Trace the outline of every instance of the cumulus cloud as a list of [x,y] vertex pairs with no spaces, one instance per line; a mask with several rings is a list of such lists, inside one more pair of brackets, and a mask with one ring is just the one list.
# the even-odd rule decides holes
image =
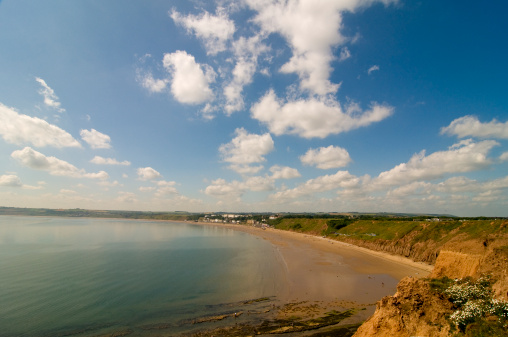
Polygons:
[[274,181],[271,177],[253,176],[255,177],[250,177],[244,181],[245,189],[252,191],[270,191],[274,189]]
[[147,167],[143,168],[138,168],[137,172],[139,179],[144,180],[156,180],[161,178],[162,176],[159,172],[150,167]]
[[116,180],[114,181],[102,181],[97,184],[103,187],[110,188],[108,187],[113,187],[124,186],[121,184]]
[[123,191],[118,193],[118,197],[115,200],[121,203],[129,203],[129,204],[138,202],[138,201],[135,194],[131,192],[127,192]]
[[489,140],[478,142],[474,142],[470,140],[465,140],[453,145],[446,151],[439,151],[426,156],[424,151],[414,155],[407,163],[402,163],[390,170],[380,173],[378,177],[372,182],[376,185],[402,185],[413,181],[434,179],[443,177],[446,174],[468,172],[483,169],[492,164],[492,160],[487,157],[488,152],[494,147],[500,144],[495,141]]
[[244,167],[246,165],[254,163],[259,163],[265,161],[264,156],[274,149],[274,143],[269,133],[263,134],[264,135],[251,134],[241,127],[235,130],[236,137],[229,143],[219,146],[219,151],[221,154],[224,161],[227,162],[232,163],[231,169]]
[[106,158],[99,156],[95,156],[90,162],[95,164],[102,165],[118,165],[129,166],[131,163],[128,161],[124,161],[120,162],[116,159],[112,158]]
[[297,171],[299,170],[289,167],[285,166],[283,167],[276,165],[275,165],[270,168],[270,172],[272,173],[272,178],[275,179],[291,179],[300,177],[302,175]]
[[42,189],[45,183],[43,182],[39,182],[37,186],[34,186],[22,184],[21,180],[17,175],[13,174],[7,174],[5,175],[0,175],[0,187],[6,187],[21,188],[25,189],[34,190]]
[[7,174],[9,175],[1,175],[0,178],[0,186],[9,187],[20,187],[23,185],[20,179],[17,175]]
[[262,165],[254,166],[247,164],[231,164],[228,168],[242,175],[250,175],[255,174],[261,171],[265,167]]
[[155,195],[158,197],[161,197],[169,195],[173,195],[178,194],[178,192],[175,186],[177,182],[171,181],[158,181],[157,183],[157,187]]
[[35,80],[43,87],[39,90],[39,94],[41,94],[44,98],[44,104],[49,107],[59,112],[65,112],[65,109],[62,108],[57,96],[56,95],[54,91],[42,78],[36,77]]
[[[250,7],[258,12],[254,20],[267,34],[278,33],[286,39],[291,47],[293,54],[290,60],[279,69],[285,73],[295,73],[299,75],[301,88],[309,91],[314,94],[323,95],[336,92],[338,88],[338,84],[333,84],[328,80],[332,69],[330,64],[334,59],[332,48],[345,43],[348,39],[340,32],[343,26],[342,17],[343,12],[347,11],[352,12],[361,7],[370,5],[377,1],[363,1],[359,0],[345,1],[332,1],[300,0],[284,1],[268,0],[264,1],[249,0],[245,1]],[[387,4],[394,1],[384,0],[383,3]]]
[[433,185],[433,189],[438,192],[451,194],[458,193],[483,193],[481,192],[500,190],[508,188],[508,176],[500,178],[484,181],[479,181],[462,176],[456,176],[458,177],[453,177],[446,180],[437,184]]
[[39,118],[29,116],[20,114],[13,109],[6,106],[0,103],[0,134],[6,142],[18,145],[29,143],[37,147],[53,146],[58,148],[69,147],[81,147],[81,144],[68,133],[62,129]]
[[368,74],[369,76],[372,72],[377,71],[381,68],[377,65],[375,65],[371,66],[368,70]]
[[315,98],[295,100],[284,102],[277,98],[273,90],[269,90],[251,109],[251,113],[252,117],[267,125],[270,131],[276,135],[289,134],[295,134],[305,138],[324,138],[332,134],[337,134],[378,122],[386,118],[392,114],[393,108],[386,106],[377,104],[373,104],[370,110],[362,111],[357,105],[353,104],[348,107],[344,111],[340,104],[333,100],[323,100]]
[[235,180],[230,183],[223,179],[219,179],[213,180],[209,186],[205,190],[205,194],[219,198],[236,199],[240,198],[245,193],[248,191],[270,191],[274,189],[274,179],[270,177],[254,176],[255,177],[250,177],[243,181],[239,181]]
[[327,169],[343,167],[348,165],[351,161],[348,151],[340,147],[336,147],[331,145],[327,147],[322,147],[318,149],[309,149],[306,154],[300,157],[301,162],[306,165],[315,166],[321,169]]
[[153,93],[159,93],[165,90],[167,86],[169,80],[165,79],[155,79],[151,73],[147,72],[148,73],[143,73],[142,74],[140,70],[138,70],[137,80],[139,81],[144,88]]
[[394,189],[387,192],[387,196],[392,197],[404,197],[425,194],[429,194],[432,184],[425,182],[420,181],[416,181],[399,187]]
[[83,140],[90,145],[92,149],[107,149],[111,148],[110,142],[111,140],[109,136],[99,132],[97,130],[93,129],[89,130],[84,130],[84,129],[80,131],[80,134]]
[[190,33],[194,33],[198,38],[202,40],[209,55],[215,55],[220,52],[225,50],[227,41],[231,39],[235,31],[235,26],[233,21],[229,19],[226,12],[222,8],[218,8],[215,16],[206,11],[197,16],[191,14],[186,16],[182,15],[175,10],[174,10],[169,14],[175,23],[184,27]]
[[209,186],[207,186],[204,192],[205,194],[216,197],[222,197],[237,198],[241,196],[245,191],[244,187],[239,181],[235,181],[228,183],[225,179],[219,178],[220,179],[213,180]]
[[224,95],[226,99],[225,111],[227,115],[231,115],[234,112],[243,109],[244,103],[242,93],[244,87],[252,82],[252,78],[257,68],[257,60],[259,55],[269,50],[267,46],[261,42],[262,38],[260,34],[249,38],[241,37],[233,43],[233,48],[236,59],[236,63],[232,73],[233,75],[231,82],[224,87]]
[[293,199],[297,199],[303,196],[342,188],[352,188],[358,186],[360,182],[359,178],[351,174],[347,171],[339,171],[332,175],[326,175],[311,179],[302,184],[301,184],[294,188],[280,191],[270,196],[270,199],[275,201],[282,202]]
[[76,178],[82,178],[99,179],[106,180],[109,176],[104,170],[96,173],[87,173],[84,169],[79,169],[73,165],[67,162],[54,157],[48,157],[41,153],[36,151],[29,147],[25,147],[24,149],[15,151],[10,156],[15,159],[23,165],[30,168],[39,170],[48,171],[51,175],[58,176],[64,176]]
[[201,65],[196,62],[194,56],[188,54],[184,51],[177,51],[173,53],[165,53],[163,60],[163,64],[166,70],[172,74],[171,85],[171,91],[176,100],[182,103],[189,104],[199,104],[211,100],[214,96],[209,84],[215,81],[215,73],[211,67],[206,65]]
[[441,129],[441,134],[457,135],[460,138],[470,137],[489,138],[508,139],[508,121],[504,123],[496,121],[494,118],[491,122],[485,123],[480,122],[477,117],[468,115],[468,116],[461,117],[451,122],[450,125]]

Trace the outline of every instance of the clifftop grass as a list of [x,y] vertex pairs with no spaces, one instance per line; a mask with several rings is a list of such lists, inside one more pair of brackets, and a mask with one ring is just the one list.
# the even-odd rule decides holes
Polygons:
[[[326,235],[331,238],[342,239],[346,237],[363,241],[397,241],[405,238],[414,244],[420,242],[432,241],[443,244],[460,235],[466,239],[486,239],[492,235],[503,235],[508,234],[508,220],[504,219],[465,220],[459,219],[447,219],[439,221],[383,219],[367,220],[316,218],[293,218],[281,218],[272,223],[278,229],[288,230],[317,235]],[[334,228],[333,224],[338,221],[343,223],[342,228]]]

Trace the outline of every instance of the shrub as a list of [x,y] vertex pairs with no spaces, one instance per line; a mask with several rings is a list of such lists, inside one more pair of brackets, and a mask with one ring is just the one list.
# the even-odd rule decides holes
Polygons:
[[491,284],[489,279],[483,277],[475,281],[469,278],[457,280],[450,286],[443,291],[455,305],[457,309],[450,317],[451,322],[457,326],[461,331],[465,331],[466,327],[470,324],[481,320],[487,316],[494,316],[498,317],[498,323],[505,328],[508,327],[508,302],[492,298]]

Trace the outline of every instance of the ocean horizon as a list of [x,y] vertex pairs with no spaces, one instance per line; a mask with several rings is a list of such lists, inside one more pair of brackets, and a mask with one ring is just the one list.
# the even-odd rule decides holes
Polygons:
[[[197,328],[191,323],[197,318],[229,313],[245,309],[245,301],[263,298],[274,299],[284,282],[283,264],[276,248],[267,241],[245,233],[217,226],[203,226],[187,223],[115,219],[0,216],[0,297],[2,301],[0,308],[0,336],[91,336],[120,331],[130,331],[137,335],[148,336],[163,328],[164,334],[187,332]],[[269,305],[267,301],[253,301],[249,310],[256,310]],[[245,314],[242,320],[248,319]]]

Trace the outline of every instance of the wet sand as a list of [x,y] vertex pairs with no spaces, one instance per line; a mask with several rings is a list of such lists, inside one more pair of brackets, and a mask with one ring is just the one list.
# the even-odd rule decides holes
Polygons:
[[[274,229],[264,229],[243,225],[204,223],[197,224],[224,227],[254,235],[260,239],[268,240],[276,250],[283,273],[284,284],[279,285],[275,307],[278,319],[307,319],[322,316],[327,312],[353,309],[356,313],[343,321],[338,325],[357,324],[371,316],[375,309],[375,303],[385,296],[392,295],[396,292],[396,285],[404,276],[427,277],[434,266],[415,262],[409,259],[381,252],[372,251],[367,249],[325,238],[299,233]],[[298,333],[302,337],[308,333]]]
[[385,296],[395,293],[397,282],[405,276],[426,277],[431,271],[433,266],[422,263],[418,263],[406,258],[387,253],[374,251],[338,241],[311,235],[269,228],[265,230],[257,227],[241,225],[219,225],[254,235],[271,242],[280,254],[282,264],[286,271],[286,285],[278,295],[279,299],[287,302],[302,301],[351,301],[361,304],[373,304]]
[[372,251],[367,249],[325,238],[293,232],[274,229],[262,229],[250,226],[240,225],[217,225],[248,233],[269,241],[275,246],[281,257],[281,262],[286,272],[287,284],[278,295],[280,299],[288,302],[297,301],[353,301],[360,304],[375,303],[384,296],[393,294],[399,280],[406,276],[425,277],[431,272],[433,266],[415,262],[409,259],[381,252]]

